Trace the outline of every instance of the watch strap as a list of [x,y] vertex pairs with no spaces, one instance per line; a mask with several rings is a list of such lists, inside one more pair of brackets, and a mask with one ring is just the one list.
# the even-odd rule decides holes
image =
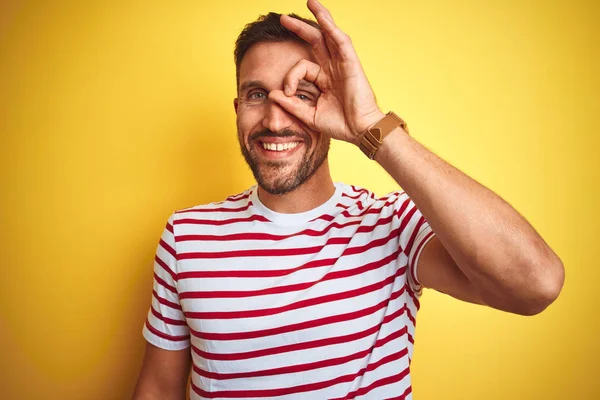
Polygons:
[[364,132],[359,143],[359,147],[368,158],[373,159],[377,151],[383,142],[383,139],[392,131],[399,126],[403,128],[408,133],[407,125],[405,121],[394,113],[390,111],[386,115],[385,117]]

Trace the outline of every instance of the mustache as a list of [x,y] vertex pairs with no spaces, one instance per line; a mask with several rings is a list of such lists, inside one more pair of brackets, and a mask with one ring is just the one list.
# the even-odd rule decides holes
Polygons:
[[264,130],[256,132],[252,134],[248,137],[249,142],[257,140],[261,138],[266,138],[270,137],[271,138],[294,137],[298,137],[305,141],[305,142],[310,143],[311,139],[309,135],[304,132],[295,131],[288,129],[283,130],[276,133],[268,129],[264,129]]

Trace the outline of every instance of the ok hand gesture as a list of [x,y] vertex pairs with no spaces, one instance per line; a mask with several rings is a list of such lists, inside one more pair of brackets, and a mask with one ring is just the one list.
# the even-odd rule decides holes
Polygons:
[[[374,94],[366,77],[350,38],[336,26],[332,17],[328,10],[316,0],[308,0],[307,6],[316,18],[322,30],[316,28],[297,19],[285,15],[281,15],[281,24],[309,43],[316,57],[318,64],[305,59],[301,60],[289,71],[284,80],[284,91],[272,90],[268,97],[290,113],[298,118],[310,128],[336,139],[358,144],[362,133],[385,116],[377,106]],[[316,104],[308,104],[297,98],[294,94],[301,80],[312,82],[322,91]]]

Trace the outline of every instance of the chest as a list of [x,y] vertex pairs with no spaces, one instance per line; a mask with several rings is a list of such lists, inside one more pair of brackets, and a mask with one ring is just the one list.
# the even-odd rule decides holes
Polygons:
[[389,227],[360,232],[361,224],[355,224],[352,229],[330,229],[319,235],[307,230],[285,235],[279,233],[257,232],[229,240],[204,241],[184,248],[179,243],[178,278],[177,287],[183,311],[192,334],[192,342],[202,351],[230,352],[237,347],[236,354],[251,352],[268,344],[269,349],[297,344],[329,339],[335,326],[341,336],[350,332],[365,332],[383,321],[387,304],[395,291],[405,283],[405,274],[402,265],[405,257],[399,248],[397,238]]

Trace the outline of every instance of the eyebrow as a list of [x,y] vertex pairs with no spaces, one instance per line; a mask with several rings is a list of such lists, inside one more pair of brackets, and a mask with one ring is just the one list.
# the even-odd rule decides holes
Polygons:
[[244,82],[240,85],[239,92],[242,93],[249,89],[259,87],[265,87],[265,83],[259,80],[251,80],[253,81],[248,81]]

